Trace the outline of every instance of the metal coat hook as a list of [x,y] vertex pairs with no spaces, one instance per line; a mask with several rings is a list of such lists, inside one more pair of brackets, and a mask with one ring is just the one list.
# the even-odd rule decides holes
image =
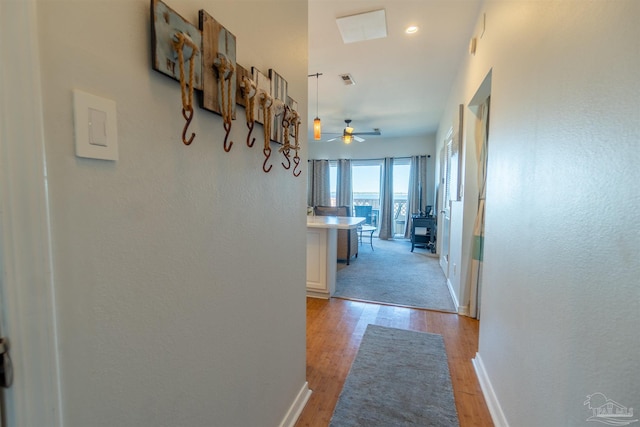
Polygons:
[[289,134],[291,122],[290,123],[290,118],[292,115],[292,111],[289,107],[285,105],[284,110],[282,122],[283,134],[283,140],[284,142],[282,147],[279,151],[283,153],[287,162],[286,164],[282,161],[282,166],[288,171],[291,167],[290,152],[291,146],[289,142]]
[[229,135],[231,130],[232,124],[231,122],[225,122],[224,121],[223,126],[226,132],[224,140],[223,147],[225,152],[229,152],[231,150],[233,143],[233,141],[228,141]]
[[[193,96],[195,73],[194,69],[196,52],[198,52],[198,48],[188,34],[180,32],[173,35],[172,40],[172,44],[177,56],[179,68],[179,79],[181,87],[182,107],[182,114],[186,122],[182,134],[182,140],[185,145],[190,145],[193,141],[196,133],[192,133],[189,139],[186,138],[187,131],[193,117]],[[189,64],[189,72],[188,83],[185,75],[184,62],[185,46]]]
[[265,159],[263,163],[263,172],[268,173],[272,168],[271,164],[267,169],[267,163],[271,155],[270,140],[271,133],[272,113],[272,106],[273,100],[266,92],[262,91],[259,95],[260,106],[264,113],[263,132],[264,130],[264,141],[263,152],[265,156]]
[[232,84],[232,78],[235,72],[235,64],[227,58],[224,53],[218,52],[217,56],[213,61],[213,71],[217,74],[218,84],[220,95],[220,113],[223,118],[223,125],[225,132],[223,147],[225,152],[229,152],[233,145],[233,141],[228,140],[232,126],[233,112],[233,102],[231,90]]
[[286,166],[284,162],[282,162],[282,166],[287,170],[289,170],[291,166],[291,162],[288,150],[287,150],[283,152],[283,153],[287,162]]
[[251,135],[254,127],[255,122],[251,121],[253,122],[248,122],[246,123],[247,127],[249,130],[246,141],[248,147],[253,147],[253,146],[255,142],[255,137],[251,139]]
[[255,137],[251,138],[255,123],[254,116],[255,111],[254,108],[255,96],[257,92],[256,84],[252,80],[245,76],[243,76],[240,85],[243,92],[245,106],[246,124],[248,131],[246,142],[247,146],[251,148],[255,142]]
[[195,137],[195,133],[192,133],[189,139],[186,138],[187,130],[192,120],[193,116],[193,109],[194,108],[190,107],[186,109],[184,107],[182,110],[182,114],[186,121],[182,134],[182,140],[185,145],[190,145],[193,141]]
[[271,168],[272,170],[273,165],[269,165],[268,169],[266,166],[269,159],[271,155],[271,148],[265,148],[264,147],[263,152],[265,156],[265,159],[263,163],[263,171],[266,173],[270,172]]
[[[299,170],[298,170],[300,163],[300,157],[296,154],[294,157],[294,162],[295,166],[293,171],[293,175],[296,177],[298,177],[301,173],[303,171]],[[296,172],[297,169],[297,174]]]

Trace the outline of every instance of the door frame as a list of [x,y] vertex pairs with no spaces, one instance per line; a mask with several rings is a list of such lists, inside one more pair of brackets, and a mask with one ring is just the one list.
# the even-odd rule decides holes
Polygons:
[[453,128],[451,127],[447,133],[439,155],[440,161],[440,178],[441,191],[439,192],[438,231],[439,238],[437,240],[440,266],[446,278],[449,279],[449,266],[451,223],[451,214],[450,187],[451,181],[450,177],[451,173],[451,148],[453,140]]
[[44,142],[44,130],[39,56],[37,6],[35,1],[0,2],[0,62],[12,65],[0,68],[0,91],[3,95],[0,104],[0,257],[2,276],[0,283],[1,307],[3,330],[11,343],[10,352],[14,368],[14,383],[5,393],[6,427],[37,425],[62,427],[62,411],[56,329],[55,302],[49,210]]

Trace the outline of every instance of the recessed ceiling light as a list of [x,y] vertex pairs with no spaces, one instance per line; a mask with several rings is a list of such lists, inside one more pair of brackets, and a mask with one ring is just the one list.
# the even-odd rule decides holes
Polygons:
[[418,31],[418,27],[416,26],[410,26],[406,28],[405,32],[408,34],[413,34],[417,32]]

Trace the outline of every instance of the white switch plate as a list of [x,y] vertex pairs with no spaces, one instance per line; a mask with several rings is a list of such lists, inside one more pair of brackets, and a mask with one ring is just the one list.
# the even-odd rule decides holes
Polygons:
[[73,91],[74,105],[75,145],[76,156],[80,157],[109,160],[118,160],[118,147],[116,113],[116,105],[114,101],[96,96],[76,89]]

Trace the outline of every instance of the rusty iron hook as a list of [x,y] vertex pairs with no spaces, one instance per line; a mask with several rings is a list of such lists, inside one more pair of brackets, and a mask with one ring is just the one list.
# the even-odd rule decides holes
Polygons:
[[[298,170],[298,168],[300,164],[300,157],[296,154],[294,157],[294,162],[295,166],[293,171],[293,175],[296,177],[301,176],[299,175],[303,172],[300,170]],[[297,169],[297,174],[296,172]]]
[[189,139],[187,140],[186,136],[187,130],[192,120],[193,116],[193,109],[192,107],[188,107],[188,109],[183,108],[182,110],[182,114],[186,121],[185,125],[183,129],[182,136],[183,143],[186,145],[190,145],[193,141],[195,137],[195,133],[192,133]]
[[231,129],[232,123],[230,122],[225,122],[224,121],[223,126],[226,132],[224,140],[224,144],[223,147],[225,152],[229,152],[230,151],[233,144],[233,141],[228,141],[229,136]]
[[264,147],[263,152],[265,156],[265,159],[263,163],[263,171],[266,173],[270,172],[271,168],[272,170],[273,165],[270,165],[267,170],[267,163],[271,155],[271,148],[265,148]]
[[284,162],[282,162],[282,166],[287,170],[289,170],[291,166],[291,162],[289,152],[288,150],[284,150],[283,153],[287,162],[286,166]]
[[252,148],[255,142],[255,137],[251,139],[251,135],[254,127],[255,122],[250,122],[252,123],[247,122],[247,127],[249,130],[246,141],[248,147]]

